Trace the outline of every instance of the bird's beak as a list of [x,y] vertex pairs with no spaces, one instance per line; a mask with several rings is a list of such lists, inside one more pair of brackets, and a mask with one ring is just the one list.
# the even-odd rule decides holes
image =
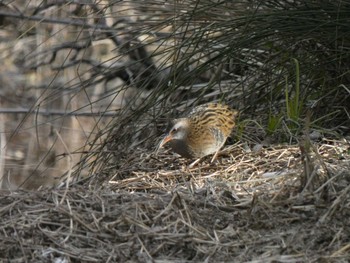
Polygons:
[[166,143],[167,143],[173,139],[173,138],[170,134],[166,136],[165,136],[161,142],[160,141],[159,148],[163,147]]
[[160,148],[162,148],[165,144],[173,139],[173,137],[169,134],[165,136],[160,143],[156,151],[156,154],[158,154]]

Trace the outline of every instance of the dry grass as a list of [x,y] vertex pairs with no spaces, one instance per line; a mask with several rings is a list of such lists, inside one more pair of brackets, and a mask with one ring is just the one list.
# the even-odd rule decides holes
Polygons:
[[1,193],[1,261],[11,258],[11,262],[51,262],[59,260],[63,262],[304,262],[346,262],[350,256],[349,237],[350,198],[349,175],[350,168],[349,144],[339,141],[326,141],[314,145],[323,163],[312,152],[309,156],[318,178],[328,172],[328,179],[316,186],[313,192],[299,187],[303,170],[299,145],[262,148],[252,151],[243,144],[237,144],[226,148],[214,164],[209,164],[206,159],[189,170],[186,161],[164,151],[158,156],[141,151],[134,153],[117,173],[109,178],[109,182],[99,187],[92,187],[99,182],[98,175],[70,186],[68,190],[64,187],[47,191]]

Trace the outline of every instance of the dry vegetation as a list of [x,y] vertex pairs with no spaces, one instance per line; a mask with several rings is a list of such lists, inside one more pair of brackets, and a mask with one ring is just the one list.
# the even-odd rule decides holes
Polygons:
[[255,152],[247,152],[245,145],[237,144],[226,148],[218,162],[211,164],[204,161],[197,167],[189,169],[184,160],[171,157],[165,153],[157,157],[140,151],[134,153],[133,160],[100,189],[91,190],[84,181],[70,186],[36,192],[19,192],[1,196],[2,259],[12,258],[14,262],[34,261],[39,262],[51,262],[59,259],[67,262],[256,262],[345,262],[349,259],[350,211],[349,163],[348,145],[334,141],[321,143],[318,148],[321,160],[314,153],[309,155],[315,168],[314,175],[327,178],[311,192],[301,188],[300,179],[304,172],[298,145],[261,149]]
[[[0,4],[1,66],[0,128],[2,189],[0,193],[0,262],[348,262],[350,258],[350,152],[349,140],[350,120],[348,104],[350,79],[348,75],[349,55],[349,3],[345,1],[315,3],[267,1],[103,1],[79,4],[73,1],[4,1]],[[232,136],[214,164],[209,162],[210,156],[191,169],[188,165],[191,161],[180,158],[166,148],[156,155],[155,150],[168,120],[196,105],[208,101],[222,101],[240,110],[242,115]],[[289,13],[297,17],[289,28]],[[306,13],[303,4],[312,11]]]

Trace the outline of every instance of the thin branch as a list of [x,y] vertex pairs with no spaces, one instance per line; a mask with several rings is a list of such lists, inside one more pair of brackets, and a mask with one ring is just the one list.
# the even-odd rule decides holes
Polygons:
[[36,16],[38,15],[30,16],[18,13],[8,12],[1,10],[0,11],[0,17],[11,17],[21,19],[23,20],[40,21],[40,23],[47,23],[62,24],[66,25],[79,26],[83,28],[89,28],[107,30],[112,30],[111,27],[107,26],[103,24],[89,24],[84,21],[76,19],[55,18],[50,18],[43,16]]
[[37,114],[47,116],[59,115],[60,116],[92,116],[109,117],[117,115],[115,111],[107,112],[75,112],[77,111],[68,112],[60,110],[33,110],[26,108],[0,108],[0,114]]

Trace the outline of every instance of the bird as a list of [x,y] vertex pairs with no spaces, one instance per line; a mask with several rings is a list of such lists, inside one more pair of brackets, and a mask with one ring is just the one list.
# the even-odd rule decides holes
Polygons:
[[235,120],[238,114],[237,110],[232,109],[226,105],[218,103],[207,103],[205,104],[194,107],[187,116],[173,120],[173,126],[161,141],[158,147],[158,150],[165,145],[169,145],[174,152],[185,158],[196,158],[197,160],[193,165],[203,157],[214,153],[211,163],[215,160],[220,149],[222,148],[235,125]]

